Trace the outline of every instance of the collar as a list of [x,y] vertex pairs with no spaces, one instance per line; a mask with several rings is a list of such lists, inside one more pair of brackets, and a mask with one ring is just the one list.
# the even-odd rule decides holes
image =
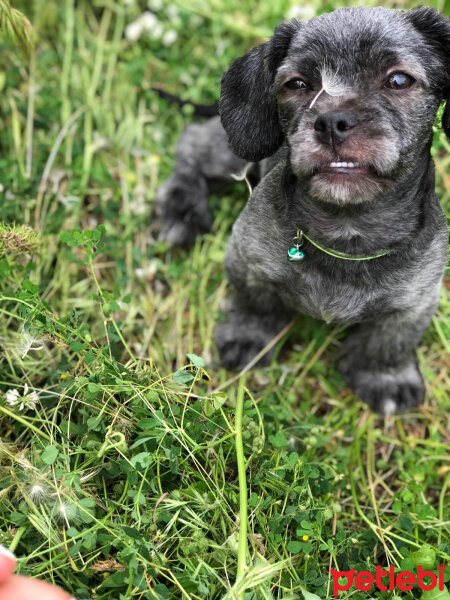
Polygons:
[[287,259],[292,262],[298,262],[303,260],[306,256],[305,252],[300,249],[303,244],[303,239],[305,239],[321,251],[331,256],[342,260],[359,261],[366,261],[382,257],[390,253],[390,250],[378,250],[375,254],[368,256],[354,255],[338,251],[321,246],[307,235],[301,229],[297,228],[297,234],[293,239],[294,245],[288,249]]

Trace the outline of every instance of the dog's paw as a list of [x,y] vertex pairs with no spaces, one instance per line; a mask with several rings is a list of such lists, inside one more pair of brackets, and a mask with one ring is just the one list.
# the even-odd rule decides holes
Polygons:
[[[246,328],[244,324],[239,328],[232,323],[226,322],[216,326],[215,334],[220,360],[220,364],[227,369],[237,369],[245,366],[270,342],[273,336],[267,334],[263,331],[252,328]],[[258,366],[264,366],[269,364],[271,358],[274,350],[272,349],[257,362]]]
[[353,370],[344,367],[343,373],[350,387],[375,411],[380,414],[385,415],[400,413],[420,404],[424,397],[424,385],[422,377],[414,362],[403,366],[386,368],[382,370]]
[[207,201],[208,189],[204,178],[192,179],[173,174],[157,190],[154,203],[154,212],[157,220],[156,225],[158,232],[158,239],[172,246],[191,246],[198,235],[210,231],[212,220]]

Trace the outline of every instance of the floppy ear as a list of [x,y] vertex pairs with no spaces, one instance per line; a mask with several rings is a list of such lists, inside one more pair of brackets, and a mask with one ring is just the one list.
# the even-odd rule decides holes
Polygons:
[[272,91],[276,70],[287,54],[292,37],[301,25],[295,21],[283,23],[277,27],[270,41],[254,48],[246,55],[235,60],[222,78],[219,111],[222,123],[227,133],[231,149],[239,156],[250,161],[258,161],[274,153],[282,143],[283,137],[279,122],[276,99]]
[[406,13],[413,25],[425,38],[429,45],[441,60],[444,65],[445,72],[444,77],[443,99],[446,99],[446,107],[443,114],[442,123],[443,128],[448,138],[450,138],[450,18],[443,16],[434,9],[427,7],[419,6]]

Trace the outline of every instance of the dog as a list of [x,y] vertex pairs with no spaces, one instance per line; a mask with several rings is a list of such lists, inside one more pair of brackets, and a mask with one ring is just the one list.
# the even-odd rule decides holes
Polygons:
[[180,139],[174,172],[156,193],[155,210],[162,223],[161,236],[170,244],[188,244],[212,225],[206,197],[220,183],[232,180],[232,175],[246,170],[260,180],[232,229],[225,260],[226,274],[235,291],[224,321],[216,326],[216,341],[223,366],[238,369],[255,357],[298,312],[329,322],[353,325],[343,345],[340,369],[350,387],[374,410],[384,415],[401,412],[421,403],[425,386],[417,365],[416,348],[436,309],[447,256],[447,224],[435,192],[434,166],[430,153],[435,116],[442,101],[448,100],[442,119],[445,133],[450,139],[450,20],[431,8],[419,7],[406,11],[359,7],[338,9],[305,22],[289,21],[277,26],[271,39],[234,61],[222,78],[218,117],[188,126]]

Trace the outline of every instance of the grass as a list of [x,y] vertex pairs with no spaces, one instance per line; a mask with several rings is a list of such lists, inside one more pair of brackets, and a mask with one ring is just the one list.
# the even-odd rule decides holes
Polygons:
[[[330,596],[330,568],[363,570],[390,564],[410,570],[417,562],[416,552],[429,543],[438,563],[450,561],[449,460],[448,298],[443,288],[442,303],[418,350],[427,388],[426,404],[404,416],[379,419],[351,394],[336,371],[338,348],[345,330],[300,317],[280,342],[272,365],[237,378],[218,367],[212,332],[227,290],[222,263],[230,228],[247,198],[243,183],[212,199],[215,218],[212,233],[201,237],[190,251],[169,249],[155,240],[150,215],[155,189],[171,171],[177,137],[192,117],[158,98],[150,89],[154,84],[200,103],[217,102],[220,76],[234,58],[262,39],[292,10],[291,2],[215,1],[152,2],[158,22],[135,43],[126,39],[123,32],[146,8],[135,3],[36,0],[15,4],[33,23],[37,44],[28,57],[11,42],[3,41],[0,77],[0,343],[0,542],[17,552],[20,572],[56,583],[80,598],[111,599],[316,599]],[[438,192],[445,207],[450,206],[449,143],[437,128],[434,146]],[[302,7],[305,17],[340,6],[317,1]],[[392,597],[392,592],[355,593],[355,588],[341,598]],[[421,598],[421,591],[416,588],[401,597]],[[294,342],[291,350],[282,349],[287,336]],[[443,2],[432,4],[444,13]]]

